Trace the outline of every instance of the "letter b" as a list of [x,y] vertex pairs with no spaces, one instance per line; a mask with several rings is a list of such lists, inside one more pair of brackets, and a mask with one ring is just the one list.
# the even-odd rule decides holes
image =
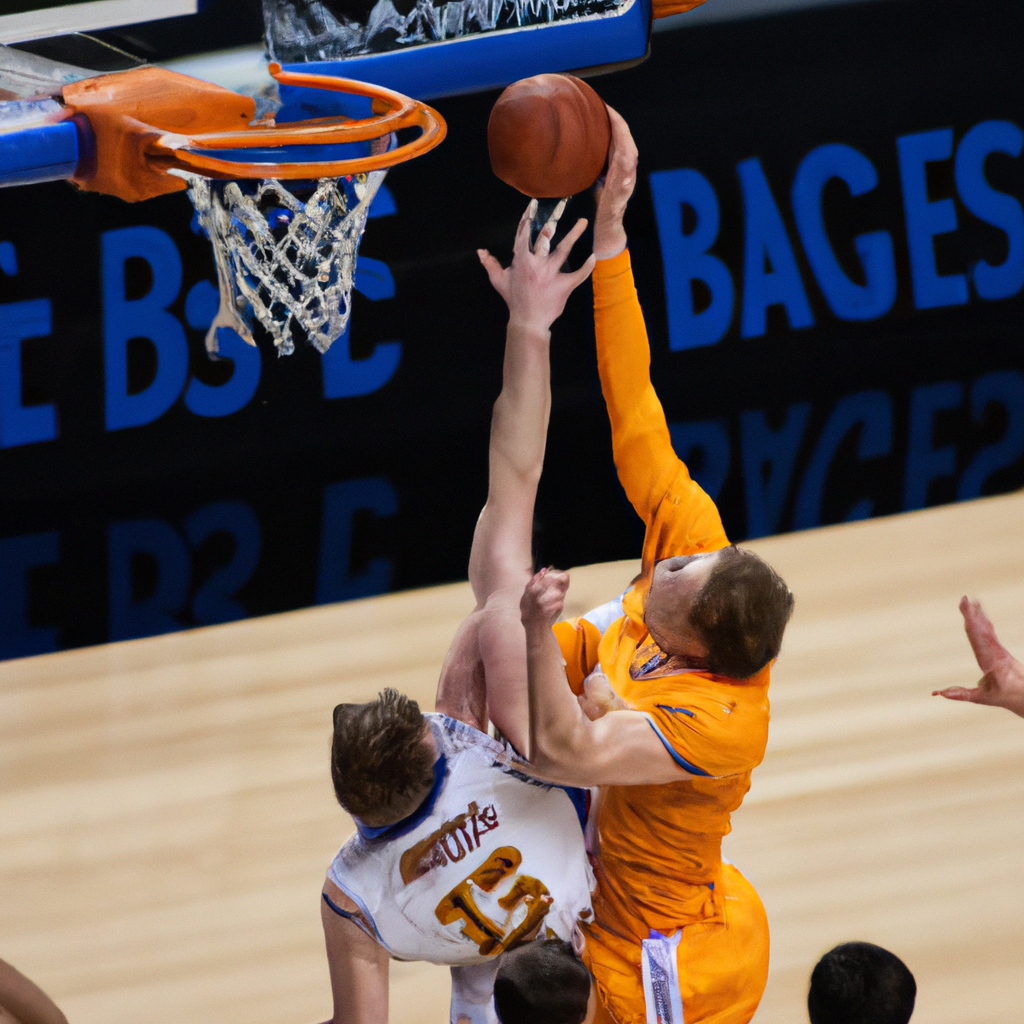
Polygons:
[[[651,173],[650,181],[662,255],[668,320],[669,348],[674,351],[717,344],[728,330],[732,319],[734,299],[734,286],[729,270],[722,261],[707,251],[717,238],[719,227],[719,206],[715,192],[705,177],[692,168]],[[693,281],[701,281],[710,290],[711,300],[707,308],[698,313],[694,310]],[[682,210],[684,205],[692,209],[697,218],[692,232],[683,233]]]
[[[184,389],[188,371],[188,349],[183,326],[166,308],[178,297],[182,278],[182,264],[176,245],[164,231],[150,226],[137,226],[107,232],[102,235],[102,275],[103,279],[106,427],[108,431],[143,425],[154,421],[171,407]],[[128,392],[128,342],[135,338],[147,338],[157,350],[157,369],[153,381],[144,389],[134,394]],[[134,257],[145,260],[152,271],[152,287],[144,297],[129,300],[126,295],[125,268],[127,260]]]

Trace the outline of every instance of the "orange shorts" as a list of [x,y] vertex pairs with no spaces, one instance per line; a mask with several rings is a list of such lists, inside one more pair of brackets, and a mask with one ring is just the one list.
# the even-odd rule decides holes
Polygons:
[[[721,884],[716,887],[715,915],[682,927],[655,950],[632,938],[650,931],[637,921],[598,920],[586,928],[585,962],[596,979],[600,999],[596,1022],[616,1024],[678,1024],[670,1004],[681,1002],[684,1024],[747,1024],[753,1016],[768,980],[769,938],[767,917],[757,892],[735,867],[723,863]],[[676,978],[664,977],[658,966],[658,952],[675,959]],[[644,960],[647,959],[648,992],[660,992],[651,1002],[666,1002],[665,1008],[647,1007],[645,997]]]

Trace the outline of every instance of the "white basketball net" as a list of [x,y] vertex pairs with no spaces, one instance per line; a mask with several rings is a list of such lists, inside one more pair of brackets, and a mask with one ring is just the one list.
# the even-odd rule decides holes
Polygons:
[[281,356],[294,352],[293,326],[298,325],[317,349],[323,353],[346,330],[351,312],[351,295],[358,247],[371,203],[387,172],[379,170],[364,174],[309,182],[253,181],[218,181],[191,174],[184,175],[200,224],[213,245],[219,281],[220,307],[206,338],[207,351],[217,354],[217,328],[233,328],[247,343],[255,345],[252,331],[258,322],[271,335]]

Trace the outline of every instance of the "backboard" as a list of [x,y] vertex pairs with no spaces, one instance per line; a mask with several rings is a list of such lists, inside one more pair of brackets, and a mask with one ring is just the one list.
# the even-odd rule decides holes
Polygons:
[[[436,5],[429,0],[263,0],[267,47],[271,55],[290,68],[303,61],[308,70],[358,79],[426,99],[503,87],[514,81],[540,73],[570,71],[584,75],[627,66],[643,60],[648,53],[652,18],[652,0],[452,0]],[[281,92],[287,109],[290,96]]]

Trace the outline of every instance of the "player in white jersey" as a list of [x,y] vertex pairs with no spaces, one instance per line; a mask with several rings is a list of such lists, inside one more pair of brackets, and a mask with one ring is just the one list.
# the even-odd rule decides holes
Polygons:
[[[334,1024],[387,1024],[389,958],[427,960],[453,967],[452,1024],[496,1024],[491,994],[499,954],[540,934],[571,940],[577,921],[589,917],[592,876],[584,847],[580,804],[585,794],[539,783],[516,770],[517,752],[528,756],[528,713],[525,636],[518,603],[532,572],[533,505],[542,467],[550,403],[549,366],[550,326],[560,314],[571,291],[591,273],[593,259],[572,274],[560,270],[586,222],[580,221],[553,252],[550,247],[558,212],[529,251],[530,206],[517,231],[513,263],[507,270],[483,250],[479,258],[509,308],[502,391],[494,407],[489,455],[489,492],[474,534],[468,572],[478,606],[458,629],[441,672],[434,714],[421,715],[416,704],[391,690],[365,705],[341,705],[335,709],[331,772],[339,802],[355,817],[358,830],[333,861],[324,885],[322,911],[334,1000]],[[499,743],[486,734],[489,719],[507,740]]]

